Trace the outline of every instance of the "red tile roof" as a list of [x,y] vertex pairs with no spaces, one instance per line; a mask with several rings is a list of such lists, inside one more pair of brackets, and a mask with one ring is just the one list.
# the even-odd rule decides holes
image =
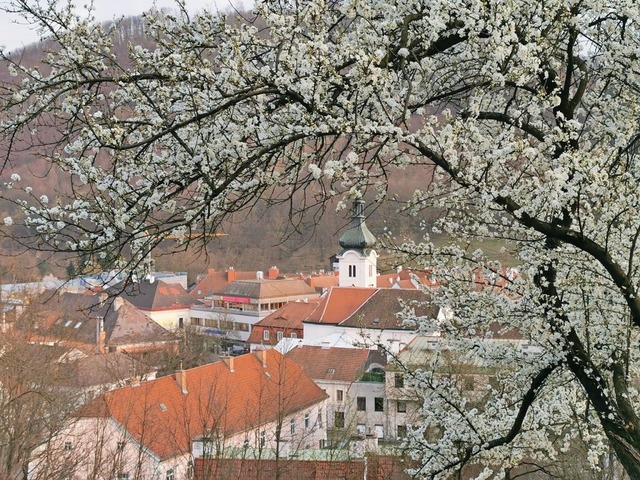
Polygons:
[[[168,458],[191,451],[190,441],[195,437],[216,429],[228,436],[252,429],[313,405],[328,397],[303,371],[297,364],[273,350],[231,358],[234,367],[232,372],[225,360],[184,371],[184,377],[187,394],[183,392],[177,380],[181,372],[144,383],[139,386],[122,388],[108,392],[77,411],[77,417],[112,417],[121,425],[140,443],[161,458]],[[258,357],[264,353],[266,357],[266,368]]]
[[410,289],[336,287],[331,289],[322,299],[316,308],[304,321],[310,323],[332,324],[349,327],[383,329],[409,329],[396,315],[402,308],[401,301],[408,303],[416,303],[415,311],[417,316],[428,316],[435,318],[438,313],[438,307],[420,304],[429,301],[429,297],[422,290]]
[[303,321],[309,314],[315,310],[321,299],[311,299],[307,302],[290,302],[261,320],[254,325],[255,326],[287,328],[303,329]]
[[252,480],[281,478],[295,480],[348,480],[353,479],[376,480],[409,480],[414,478],[405,471],[409,468],[415,466],[415,462],[405,457],[400,457],[369,455],[366,460],[366,469],[364,459],[360,459],[341,461],[335,460],[327,461],[297,460],[281,459],[277,461],[272,459],[199,458],[195,458],[195,480],[222,480],[235,479]]
[[376,292],[376,288],[342,287],[335,287],[330,289],[320,302],[317,307],[304,321],[312,323],[338,324],[350,317],[359,308]]
[[[307,303],[303,302],[290,302],[253,325],[251,332],[247,342],[253,344],[264,344],[263,331],[267,329],[273,332],[283,331],[285,336],[289,336],[292,331],[297,333],[299,338],[302,338],[303,326],[303,321],[316,307],[320,299],[310,299]],[[278,343],[276,334],[272,334],[267,344],[274,345]]]

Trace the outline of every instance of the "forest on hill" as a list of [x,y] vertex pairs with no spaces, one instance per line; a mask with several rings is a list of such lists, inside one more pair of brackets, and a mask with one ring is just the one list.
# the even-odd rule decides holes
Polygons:
[[[162,242],[153,254],[156,270],[188,271],[190,280],[208,268],[225,269],[232,266],[238,269],[261,269],[275,265],[285,272],[311,272],[330,268],[329,257],[339,251],[338,239],[350,219],[350,207],[337,211],[339,197],[323,205],[316,205],[312,192],[299,192],[292,197],[285,192],[274,192],[271,202],[262,200],[246,210],[230,217],[219,232],[224,236],[197,241],[187,248],[170,241]],[[34,250],[31,232],[19,226],[23,214],[16,201],[45,195],[52,200],[69,194],[77,187],[66,173],[52,167],[46,156],[28,148],[34,138],[14,138],[15,145],[11,155],[4,155],[8,145],[0,145],[4,163],[0,182],[2,193],[0,200],[0,218],[13,217],[15,225],[5,228],[5,236],[1,239],[0,274],[2,281],[29,281],[50,273],[63,278],[69,272],[90,271],[98,267],[90,261],[66,255]],[[366,210],[368,225],[375,235],[389,244],[420,239],[436,214],[428,209],[415,218],[403,211],[404,203],[416,189],[423,187],[430,179],[431,169],[413,166],[405,170],[390,171],[387,180],[388,189],[385,202],[375,203],[375,191],[364,198],[369,202]],[[134,45],[152,46],[145,34],[143,17],[129,17],[118,22],[114,53],[120,58],[126,58],[127,50]],[[42,41],[12,54],[12,58],[20,58],[20,63],[27,67],[37,67],[45,74],[48,67],[43,61],[49,50],[57,48],[54,42]],[[45,124],[30,133],[39,142],[47,143],[56,136],[55,128]],[[383,272],[395,268],[396,259],[388,253],[383,252],[380,267]],[[10,82],[13,77],[5,64],[0,69],[0,82]],[[109,162],[108,152],[100,152],[101,161]],[[6,189],[8,183],[14,184],[12,189]],[[32,189],[28,195],[24,188]]]

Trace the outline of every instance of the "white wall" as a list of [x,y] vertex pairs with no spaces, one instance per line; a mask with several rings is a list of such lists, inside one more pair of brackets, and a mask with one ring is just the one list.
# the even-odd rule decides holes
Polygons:
[[147,480],[165,480],[167,469],[173,469],[176,479],[186,478],[188,463],[191,458],[190,454],[181,455],[161,461],[157,456],[144,449],[123,429],[114,420],[101,418],[81,418],[72,422],[64,429],[48,444],[41,446],[33,452],[29,467],[28,480],[47,480],[51,478],[66,478],[76,480],[94,478],[115,479],[119,473],[128,473],[130,478],[143,478]]
[[[374,250],[370,250],[366,256],[355,250],[348,250],[338,257],[339,261],[339,287],[348,287],[352,286],[359,287],[376,287],[377,279],[377,261],[378,255]],[[355,276],[350,275],[350,266],[355,267]]]

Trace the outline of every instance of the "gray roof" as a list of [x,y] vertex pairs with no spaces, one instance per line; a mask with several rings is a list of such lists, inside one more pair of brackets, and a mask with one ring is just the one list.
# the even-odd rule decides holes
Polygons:
[[373,247],[376,243],[376,239],[365,224],[364,207],[364,201],[359,199],[354,202],[354,213],[348,230],[343,233],[339,240],[340,246],[344,249],[363,249]]
[[144,279],[139,282],[129,282],[125,284],[121,283],[109,289],[108,292],[112,295],[118,295],[132,303],[136,307],[146,311],[178,309],[187,308],[193,305],[202,303],[187,294],[186,290],[179,284],[169,283],[159,280]]

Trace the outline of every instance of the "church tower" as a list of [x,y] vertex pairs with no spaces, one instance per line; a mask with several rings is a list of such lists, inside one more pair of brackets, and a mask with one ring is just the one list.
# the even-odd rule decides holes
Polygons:
[[377,261],[378,255],[373,248],[376,243],[376,239],[365,224],[364,202],[361,198],[354,201],[352,220],[348,228],[338,240],[342,250],[337,256],[339,264],[339,287],[353,286],[360,287],[376,287],[377,277]]

